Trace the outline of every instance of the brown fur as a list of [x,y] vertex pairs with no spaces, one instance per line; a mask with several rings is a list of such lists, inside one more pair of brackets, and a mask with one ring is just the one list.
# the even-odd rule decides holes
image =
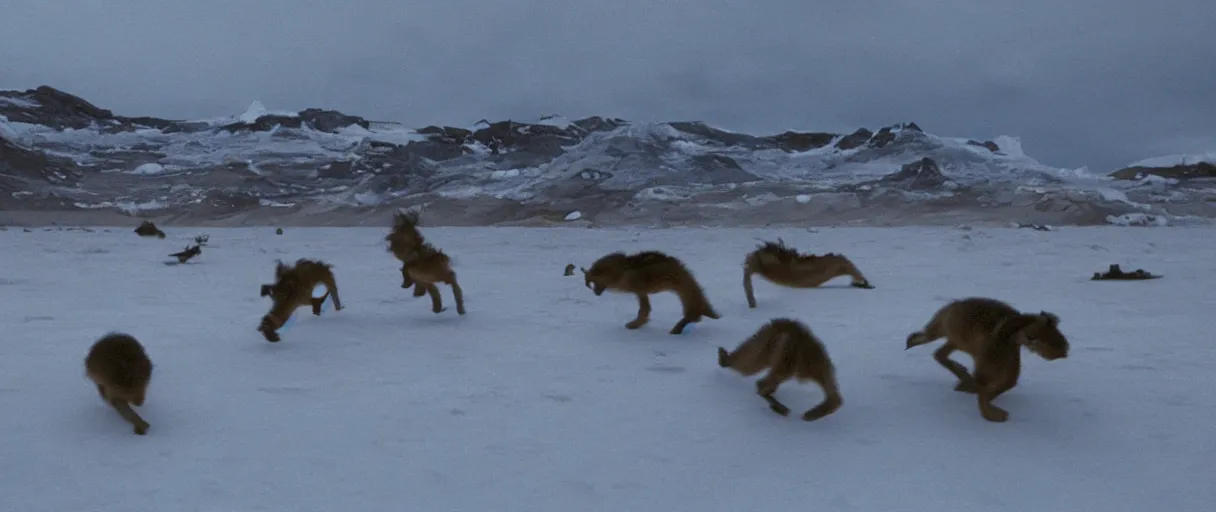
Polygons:
[[[981,415],[989,421],[1002,422],[1008,418],[1008,412],[991,404],[993,400],[1016,385],[1020,374],[1021,366],[1020,346],[1024,346],[1049,361],[1068,357],[1069,341],[1058,329],[1059,317],[1046,311],[1035,314],[1022,313],[1006,303],[989,298],[969,298],[950,302],[938,310],[922,330],[909,335],[905,344],[908,349],[945,337],[947,342],[934,352],[934,359],[958,378],[957,391],[977,394]],[[957,349],[971,356],[975,362],[973,374],[969,374],[964,366],[947,357]]]
[[161,239],[166,238],[166,234],[153,223],[149,221],[144,221],[133,231],[142,237],[147,237],[154,236]]
[[564,276],[572,276],[574,275],[575,265],[571,263],[566,266],[564,270]]
[[732,369],[744,376],[752,376],[766,369],[768,373],[756,383],[757,393],[767,401],[772,411],[785,417],[790,410],[773,396],[780,384],[791,379],[801,382],[812,381],[818,384],[824,392],[824,400],[801,416],[804,421],[814,421],[833,413],[841,407],[843,402],[836,379],[834,366],[823,344],[805,324],[791,319],[777,318],[760,327],[755,333],[745,340],[732,353],[720,347],[718,351],[718,366]]
[[715,319],[721,318],[709,302],[701,286],[683,263],[678,259],[658,251],[645,251],[629,255],[619,251],[603,256],[593,264],[590,270],[581,269],[585,277],[585,285],[599,297],[606,289],[635,294],[639,304],[639,310],[636,318],[625,325],[629,329],[636,329],[648,323],[651,310],[649,295],[669,291],[678,294],[683,308],[683,316],[669,332],[680,335],[689,323],[699,322],[703,316]]
[[[325,300],[331,297],[336,311],[343,309],[331,265],[317,260],[301,259],[291,266],[276,260],[275,283],[261,286],[261,296],[270,296],[273,302],[270,311],[263,317],[258,329],[269,342],[278,342],[281,338],[276,332],[294,313],[300,307],[311,306],[313,314],[319,316]],[[323,284],[326,288],[326,293],[320,297],[313,297],[312,293],[318,284]]]
[[778,242],[765,242],[745,257],[743,284],[749,307],[756,308],[752,279],[754,273],[777,285],[793,288],[815,288],[836,277],[847,275],[852,278],[851,286],[869,289],[873,287],[864,276],[849,259],[842,255],[829,253],[823,255],[803,254],[788,246],[779,237]]
[[91,348],[85,360],[86,374],[96,385],[99,395],[127,421],[133,426],[134,434],[145,435],[150,425],[132,409],[131,405],[142,406],[145,400],[147,387],[152,375],[153,365],[141,344],[132,336],[120,333],[109,333],[97,341]]
[[388,250],[402,263],[401,272],[403,280],[401,287],[406,288],[414,287],[413,296],[420,297],[426,294],[431,297],[433,313],[445,311],[440,293],[436,283],[444,283],[451,287],[458,314],[462,315],[466,314],[463,298],[463,292],[452,266],[451,258],[443,251],[428,243],[418,229],[418,212],[403,213],[399,212],[394,215],[394,225],[392,231],[384,239],[389,242]]

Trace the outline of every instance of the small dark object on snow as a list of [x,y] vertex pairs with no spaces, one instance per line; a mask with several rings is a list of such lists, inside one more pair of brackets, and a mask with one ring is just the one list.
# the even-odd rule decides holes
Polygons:
[[276,232],[275,230],[276,235],[282,235],[283,233],[283,229],[281,228],[276,228]]
[[1152,274],[1142,269],[1138,269],[1131,272],[1123,272],[1117,264],[1111,264],[1107,273],[1094,273],[1092,280],[1144,280],[1160,278],[1164,276]]
[[1051,227],[1046,225],[1040,224],[1035,224],[1019,223],[1017,227],[1020,228],[1029,228],[1040,231],[1052,231]]
[[564,272],[563,276],[572,276],[574,275],[575,265],[571,263],[566,266]]
[[196,245],[192,246],[188,245],[186,249],[180,252],[169,255],[177,258],[179,263],[184,263],[190,259],[201,254],[201,248],[209,239],[209,235],[200,235],[195,237],[195,241]]
[[144,221],[133,231],[141,237],[147,237],[154,236],[161,239],[165,238],[167,235],[150,221]]
[[201,254],[201,246],[197,245],[192,246],[188,246],[185,250],[168,255],[178,259],[178,263],[184,263],[190,259],[200,254]]

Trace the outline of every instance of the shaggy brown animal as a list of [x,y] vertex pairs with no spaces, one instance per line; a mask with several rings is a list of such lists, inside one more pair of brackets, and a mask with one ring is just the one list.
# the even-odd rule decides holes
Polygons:
[[836,277],[847,275],[852,278],[851,286],[859,288],[873,289],[872,285],[848,258],[842,255],[829,253],[823,255],[803,254],[788,246],[779,238],[777,242],[765,242],[746,256],[744,264],[743,284],[749,307],[756,308],[752,279],[754,273],[777,285],[794,288],[815,288]]
[[768,373],[756,383],[757,393],[768,402],[771,410],[783,416],[788,415],[790,409],[773,397],[780,384],[791,379],[801,382],[812,381],[818,384],[824,392],[824,401],[802,414],[803,421],[813,421],[831,414],[840,408],[843,402],[836,380],[834,366],[823,344],[805,324],[792,319],[777,318],[760,327],[754,334],[745,340],[732,353],[719,346],[718,353],[718,363],[720,367],[730,368],[744,376],[752,376],[768,368]]
[[571,263],[566,266],[564,270],[564,276],[572,276],[574,275],[575,265]]
[[145,400],[147,387],[152,375],[153,365],[141,344],[132,336],[121,333],[109,333],[93,344],[85,360],[86,375],[94,382],[100,397],[116,410],[123,418],[133,426],[134,434],[145,435],[150,425],[132,409],[131,405],[142,406]]
[[600,258],[592,266],[590,270],[582,268],[585,278],[585,286],[599,296],[606,290],[610,290],[635,294],[639,304],[639,310],[636,318],[625,325],[629,329],[636,329],[648,323],[651,310],[649,295],[664,292],[673,292],[679,296],[683,309],[683,316],[669,332],[680,335],[688,324],[700,321],[703,316],[715,319],[721,318],[709,302],[701,286],[684,264],[678,259],[658,251],[644,251],[630,255],[620,252],[611,253]]
[[[291,267],[276,259],[275,283],[261,286],[261,297],[270,296],[273,302],[270,310],[262,319],[258,328],[268,342],[277,342],[281,339],[276,331],[301,307],[310,305],[313,314],[319,316],[325,300],[331,297],[336,311],[343,310],[331,265],[320,261],[301,258]],[[320,297],[313,297],[312,293],[319,283],[326,287],[326,293]]]
[[134,230],[137,235],[144,237],[154,236],[161,239],[166,238],[166,234],[151,222],[149,221],[144,221]]
[[462,315],[466,314],[462,290],[452,266],[451,258],[441,250],[428,243],[418,229],[419,221],[417,212],[396,212],[393,229],[384,239],[389,243],[388,250],[402,263],[401,272],[403,280],[401,287],[406,288],[414,287],[413,296],[418,297],[428,293],[432,301],[432,309],[435,314],[445,311],[440,293],[436,283],[444,283],[451,287],[458,314]]
[[[934,359],[959,379],[955,391],[977,394],[981,415],[989,421],[1002,422],[1008,419],[1008,412],[991,404],[993,400],[1016,385],[1020,374],[1021,364],[1020,346],[1024,346],[1049,361],[1066,358],[1069,350],[1069,341],[1058,329],[1059,317],[1045,311],[1035,314],[1022,313],[1005,302],[987,298],[968,298],[953,301],[940,308],[921,331],[914,332],[907,337],[906,350],[945,337],[947,342],[934,352]],[[975,363],[973,374],[969,374],[964,366],[950,359],[949,355],[957,349],[971,356]]]

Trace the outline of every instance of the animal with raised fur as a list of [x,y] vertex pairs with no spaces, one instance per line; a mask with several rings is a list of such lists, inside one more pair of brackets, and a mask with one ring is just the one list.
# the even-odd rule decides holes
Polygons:
[[466,314],[463,298],[463,292],[452,266],[451,258],[443,251],[428,243],[418,229],[419,221],[417,212],[397,212],[394,217],[394,225],[392,231],[384,238],[388,243],[388,250],[402,263],[401,272],[403,280],[401,287],[406,288],[414,287],[413,296],[418,298],[427,293],[432,301],[432,312],[437,313],[444,311],[441,295],[436,283],[444,283],[451,287],[458,314],[462,315]]
[[804,421],[814,421],[833,413],[841,407],[843,402],[836,379],[835,368],[821,340],[802,322],[786,318],[778,318],[771,320],[742,342],[731,353],[720,346],[718,350],[718,363],[720,367],[729,368],[744,376],[752,376],[767,369],[768,373],[756,383],[757,393],[768,402],[771,410],[783,416],[787,416],[790,410],[773,396],[779,386],[790,379],[800,382],[812,381],[819,385],[824,393],[824,399],[801,416]]
[[866,278],[848,258],[840,254],[828,253],[823,255],[803,254],[785,244],[779,237],[777,242],[765,242],[747,255],[744,262],[743,285],[749,308],[757,308],[753,285],[753,275],[758,275],[777,285],[792,288],[815,288],[832,279],[846,275],[851,277],[851,287],[870,289],[874,288]]
[[673,292],[680,298],[684,314],[669,332],[680,335],[688,324],[700,321],[702,317],[720,318],[706,297],[703,289],[687,267],[679,259],[658,251],[644,251],[629,255],[622,252],[614,252],[600,258],[588,269],[582,268],[585,278],[585,286],[599,296],[606,290],[635,294],[639,304],[639,310],[636,318],[625,325],[629,329],[636,329],[648,323],[651,310],[649,295],[664,292]]
[[[1034,314],[1021,312],[1004,302],[988,298],[973,297],[953,301],[940,308],[921,331],[914,332],[907,337],[906,350],[945,337],[947,342],[934,352],[934,359],[958,378],[956,391],[976,394],[981,415],[989,421],[1002,422],[1007,420],[1008,412],[990,403],[996,398],[1016,386],[1021,370],[1020,347],[1024,346],[1048,361],[1066,358],[1069,350],[1069,341],[1058,329],[1059,319],[1057,315],[1044,311]],[[966,353],[974,359],[974,373],[969,373],[963,365],[950,359],[949,355],[957,350]]]
[[[331,265],[318,260],[301,258],[293,265],[285,265],[282,261],[276,260],[275,283],[261,286],[261,297],[269,296],[273,301],[270,311],[264,315],[258,328],[268,342],[278,342],[281,338],[277,332],[299,307],[310,306],[313,314],[319,316],[325,300],[331,297],[336,312],[343,309]],[[326,293],[320,297],[313,297],[313,291],[319,283],[326,287]]]

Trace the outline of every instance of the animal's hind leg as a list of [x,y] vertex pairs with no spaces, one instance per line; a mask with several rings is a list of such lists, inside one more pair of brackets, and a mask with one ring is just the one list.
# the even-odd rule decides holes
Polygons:
[[432,301],[432,311],[435,313],[439,313],[445,310],[445,308],[443,308],[441,296],[438,287],[432,283],[426,285],[424,289],[425,291],[430,297]]
[[843,403],[834,375],[829,374],[820,380],[817,380],[823,390],[825,397],[821,403],[806,412],[801,418],[805,421],[813,421],[824,417],[834,412],[840,408]]
[[647,294],[643,293],[636,294],[639,305],[639,309],[636,318],[625,325],[629,329],[637,329],[644,325],[648,322],[651,311],[651,305]]
[[964,366],[948,357],[956,350],[956,346],[948,339],[947,342],[934,352],[933,357],[940,364],[947,369],[960,380],[954,389],[961,392],[972,393],[976,393],[976,384],[974,379],[968,372]]
[[749,308],[757,308],[757,303],[754,295],[753,282],[753,272],[749,269],[745,267],[743,275],[743,285],[747,301]]
[[785,380],[784,376],[779,376],[774,368],[756,383],[757,393],[768,402],[771,410],[776,413],[783,416],[787,416],[789,412],[788,408],[773,397],[781,382]]
[[449,283],[451,287],[458,314],[462,315],[466,314],[466,312],[463,301],[463,294],[462,289],[457,281],[455,273],[452,272]]

